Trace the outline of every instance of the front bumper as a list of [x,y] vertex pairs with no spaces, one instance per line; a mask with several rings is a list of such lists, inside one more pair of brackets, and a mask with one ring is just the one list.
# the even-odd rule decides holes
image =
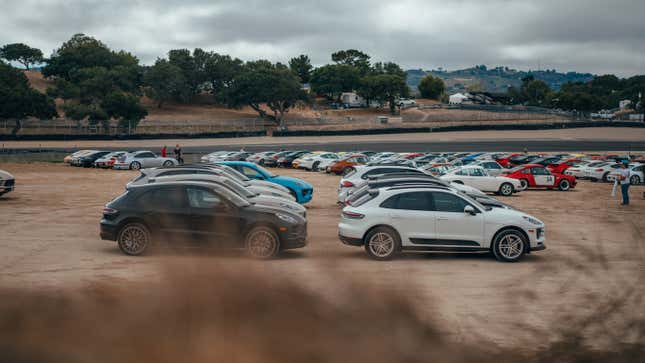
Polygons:
[[114,224],[104,219],[100,221],[100,238],[103,240],[116,241],[117,239],[118,230],[117,225]]
[[128,164],[124,164],[116,163],[111,167],[114,169],[121,170],[125,170],[130,169],[130,165]]
[[279,234],[281,245],[282,250],[292,249],[305,247],[307,243],[307,224],[305,223],[301,225],[293,226],[289,227],[287,231],[280,231]]
[[[15,179],[9,179],[4,181],[4,184],[0,185],[0,194],[2,194],[10,192],[14,190],[15,188]],[[2,183],[1,180],[0,183]]]

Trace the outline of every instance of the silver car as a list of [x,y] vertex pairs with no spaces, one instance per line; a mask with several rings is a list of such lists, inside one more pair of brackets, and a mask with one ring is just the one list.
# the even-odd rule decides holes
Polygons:
[[5,171],[1,170],[0,171],[0,195],[13,191],[15,186],[15,179],[13,175]]
[[150,151],[138,151],[136,152],[126,153],[116,160],[113,166],[113,169],[126,169],[137,170],[145,168],[162,167],[160,166],[168,167],[173,166],[179,163],[173,158],[156,156],[157,155]]

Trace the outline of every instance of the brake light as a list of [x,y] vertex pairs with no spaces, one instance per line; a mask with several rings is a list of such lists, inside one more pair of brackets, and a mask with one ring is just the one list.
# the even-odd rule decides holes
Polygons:
[[112,208],[106,207],[104,207],[103,210],[103,214],[106,215],[116,215],[118,212],[118,210]]
[[604,170],[600,168],[595,170],[597,172],[601,172]]
[[363,214],[349,211],[342,211],[342,215],[347,218],[352,219],[361,219],[365,217]]
[[355,185],[351,182],[346,180],[341,183],[341,186],[347,188],[352,187]]

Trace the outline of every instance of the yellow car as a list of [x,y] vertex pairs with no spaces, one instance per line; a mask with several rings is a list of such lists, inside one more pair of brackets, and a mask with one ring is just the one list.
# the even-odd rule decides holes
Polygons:
[[76,152],[66,156],[63,161],[64,161],[64,163],[70,164],[73,158],[79,157],[93,152],[97,152],[99,150],[80,150]]

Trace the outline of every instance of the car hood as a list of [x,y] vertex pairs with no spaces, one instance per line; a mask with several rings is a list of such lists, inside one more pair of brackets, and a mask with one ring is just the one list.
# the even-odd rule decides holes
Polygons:
[[450,182],[450,186],[458,190],[467,194],[485,196],[487,195],[478,189],[470,186],[469,186],[458,183]]
[[[513,209],[499,208],[493,208],[490,210],[485,212],[485,216],[486,220],[492,223],[496,223],[503,222],[504,224],[522,226],[528,226],[536,228],[544,227],[544,222],[535,217],[521,211]],[[534,224],[527,221],[524,217],[530,218],[538,222],[540,224]]]
[[286,176],[277,176],[275,177],[270,179],[271,181],[283,184],[284,185],[292,185],[297,186],[301,188],[306,188],[313,189],[312,185],[300,179]]
[[0,179],[5,180],[14,179],[14,176],[8,172],[4,171],[5,170],[0,170]]
[[275,205],[266,201],[256,201],[252,199],[254,203],[244,208],[252,211],[257,212],[265,213],[273,215],[279,213],[288,215],[301,222],[306,222],[306,217],[304,213],[299,213],[283,207],[279,205]]
[[248,187],[252,192],[257,193],[268,196],[279,198],[286,199],[290,201],[295,201],[295,198],[288,192],[281,189],[277,189],[264,186],[250,184]]
[[284,211],[303,216],[307,215],[306,214],[306,209],[298,203],[286,200],[284,198],[262,195],[260,195],[249,199],[249,201],[253,203],[257,206],[264,206],[276,209],[276,211]]
[[285,187],[275,183],[267,181],[261,180],[249,180],[248,183],[255,186],[263,187],[272,189],[276,189],[282,191],[286,193],[290,193],[289,189]]

